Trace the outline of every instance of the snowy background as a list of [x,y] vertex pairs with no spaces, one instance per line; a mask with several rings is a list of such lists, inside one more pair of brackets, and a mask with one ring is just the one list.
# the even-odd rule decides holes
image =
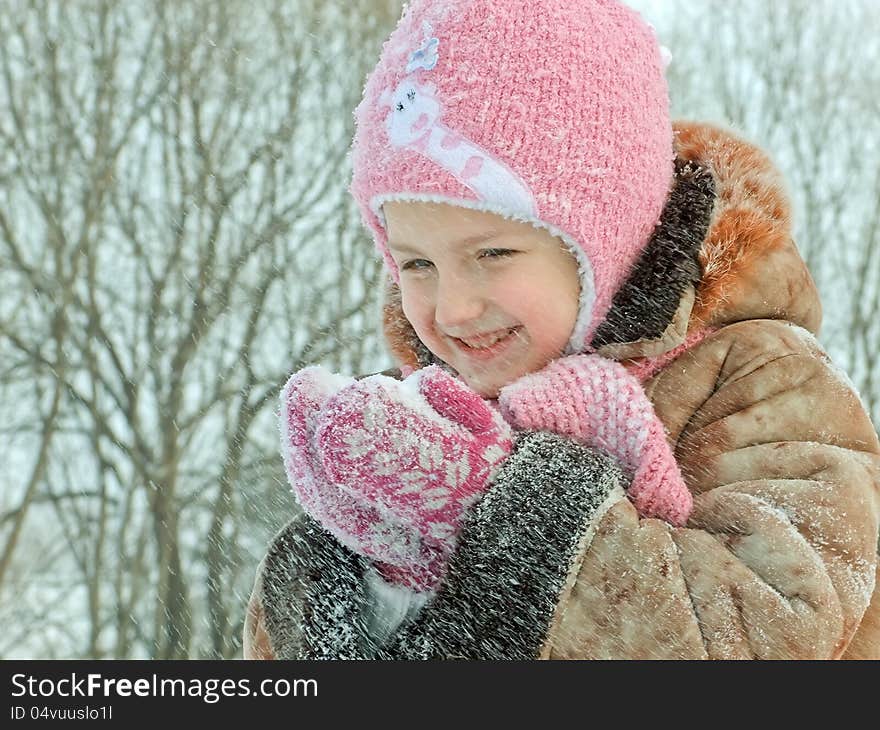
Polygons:
[[[365,77],[401,10],[398,0],[51,1],[0,3],[0,416],[0,658],[128,658],[239,657],[245,602],[266,543],[294,510],[278,454],[274,410],[279,389],[289,373],[314,362],[351,374],[388,367],[377,328],[379,266],[346,191],[352,117]],[[826,317],[820,339],[857,385],[877,424],[880,418],[880,121],[880,0],[814,0],[633,0],[674,55],[668,78],[675,117],[724,123],[765,148],[784,172],[795,206],[795,235],[822,294]]]

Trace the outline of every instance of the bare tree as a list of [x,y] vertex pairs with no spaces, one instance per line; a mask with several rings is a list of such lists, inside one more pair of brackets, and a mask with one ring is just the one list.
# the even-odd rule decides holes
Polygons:
[[[228,657],[237,654],[244,605],[256,560],[269,535],[293,508],[283,485],[273,410],[286,374],[314,361],[354,372],[378,366],[380,348],[372,325],[380,270],[346,191],[352,119],[366,69],[399,9],[398,3],[269,0],[262,2],[54,3],[47,0],[0,12],[5,41],[0,51],[0,132],[4,151],[0,155],[0,352],[4,421],[29,462],[26,471],[7,472],[0,518],[0,593],[3,615],[31,615],[33,627],[64,626],[51,647],[35,645],[34,632],[0,651],[60,656]],[[21,571],[38,562],[33,552],[63,546],[43,568],[47,580],[67,587],[62,601],[41,583],[28,594],[15,595]]]

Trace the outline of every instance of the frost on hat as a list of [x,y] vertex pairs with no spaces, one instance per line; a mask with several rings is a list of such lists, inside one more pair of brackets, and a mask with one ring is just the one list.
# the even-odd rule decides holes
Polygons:
[[364,98],[355,111],[356,131],[352,150],[353,176],[351,191],[394,279],[399,275],[388,249],[382,206],[388,200],[436,201],[488,211],[543,227],[564,241],[579,259],[581,276],[580,314],[568,349],[581,352],[610,307],[612,298],[657,224],[673,178],[672,134],[662,53],[652,28],[634,11],[613,0],[415,0],[408,5],[365,86]]

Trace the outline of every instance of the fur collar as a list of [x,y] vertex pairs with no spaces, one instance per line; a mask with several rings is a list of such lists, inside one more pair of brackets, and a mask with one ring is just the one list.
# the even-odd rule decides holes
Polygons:
[[747,319],[785,319],[816,333],[821,323],[821,309],[815,285],[791,237],[791,205],[780,173],[763,151],[720,127],[688,122],[675,124],[676,146],[679,157],[705,165],[715,181],[716,197],[710,227],[700,252],[702,276],[698,286],[689,329],[726,324]]

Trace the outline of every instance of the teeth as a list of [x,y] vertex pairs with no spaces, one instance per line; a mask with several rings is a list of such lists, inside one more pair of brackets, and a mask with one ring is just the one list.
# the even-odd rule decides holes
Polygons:
[[512,328],[499,334],[490,341],[483,340],[473,341],[462,339],[461,341],[473,349],[487,349],[493,346],[493,345],[506,338],[513,332],[513,328]]

